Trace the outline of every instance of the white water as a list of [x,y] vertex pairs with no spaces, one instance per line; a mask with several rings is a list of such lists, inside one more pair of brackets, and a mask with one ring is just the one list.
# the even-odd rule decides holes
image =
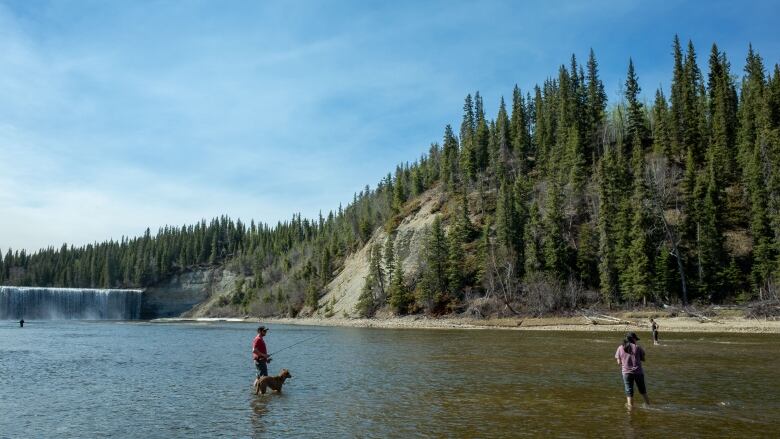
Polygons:
[[47,288],[39,287],[16,287],[0,286],[0,320],[131,320],[140,318],[141,300],[142,290],[120,289]]

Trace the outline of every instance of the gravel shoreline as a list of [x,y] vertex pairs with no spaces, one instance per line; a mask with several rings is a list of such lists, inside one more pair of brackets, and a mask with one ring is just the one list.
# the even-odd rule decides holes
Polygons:
[[[404,316],[388,318],[322,318],[314,317],[292,318],[215,318],[193,319],[177,318],[151,320],[156,323],[169,323],[194,321],[203,322],[261,322],[269,324],[280,324],[314,326],[328,326],[362,328],[408,329],[477,329],[545,331],[595,331],[620,332],[649,330],[649,318],[636,318],[628,319],[631,323],[619,323],[599,322],[595,324],[582,317],[505,318],[475,319],[460,317],[449,317],[433,318],[422,316]],[[716,318],[711,321],[705,321],[692,317],[655,317],[661,332],[686,333],[690,332],[727,333],[780,333],[780,321],[751,319],[738,317]]]

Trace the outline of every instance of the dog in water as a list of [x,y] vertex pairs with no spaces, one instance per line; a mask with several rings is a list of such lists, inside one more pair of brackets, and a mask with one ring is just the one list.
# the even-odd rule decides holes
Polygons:
[[256,382],[255,387],[255,394],[265,394],[268,387],[269,388],[276,392],[281,393],[282,391],[282,387],[286,379],[293,377],[287,369],[282,369],[279,375],[275,376],[265,376],[261,378]]

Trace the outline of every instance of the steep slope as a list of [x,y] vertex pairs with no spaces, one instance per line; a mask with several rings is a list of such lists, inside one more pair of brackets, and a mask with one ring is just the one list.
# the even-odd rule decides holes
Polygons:
[[[377,228],[370,239],[358,252],[352,254],[345,260],[344,267],[339,273],[326,287],[326,292],[319,301],[318,314],[325,317],[336,316],[355,316],[355,308],[369,272],[369,253],[372,246],[376,244],[384,244],[387,239],[387,234],[384,228]],[[415,279],[419,277],[421,256],[428,227],[432,224],[436,213],[440,208],[446,194],[438,187],[425,192],[417,199],[411,202],[417,207],[402,220],[395,231],[393,243],[397,254],[402,260],[402,266],[406,279]]]

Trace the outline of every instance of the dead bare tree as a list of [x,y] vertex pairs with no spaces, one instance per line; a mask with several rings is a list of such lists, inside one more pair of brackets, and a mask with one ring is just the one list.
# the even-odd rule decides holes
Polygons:
[[[678,167],[670,165],[665,157],[653,157],[648,163],[645,176],[650,195],[650,203],[651,209],[663,226],[665,238],[671,249],[670,253],[676,260],[681,282],[683,306],[687,306],[688,300],[687,288],[682,257],[679,247],[681,237],[678,232],[676,224],[672,224],[668,219],[666,213],[667,208],[676,197],[678,184],[681,180],[682,172]],[[682,212],[678,203],[674,202],[674,208],[677,218],[681,217]]]
[[487,273],[485,277],[488,295],[495,294],[504,304],[509,311],[514,314],[520,314],[511,304],[516,302],[519,296],[520,285],[516,273],[516,259],[511,250],[496,245],[492,243],[489,245],[487,257],[488,261]]

